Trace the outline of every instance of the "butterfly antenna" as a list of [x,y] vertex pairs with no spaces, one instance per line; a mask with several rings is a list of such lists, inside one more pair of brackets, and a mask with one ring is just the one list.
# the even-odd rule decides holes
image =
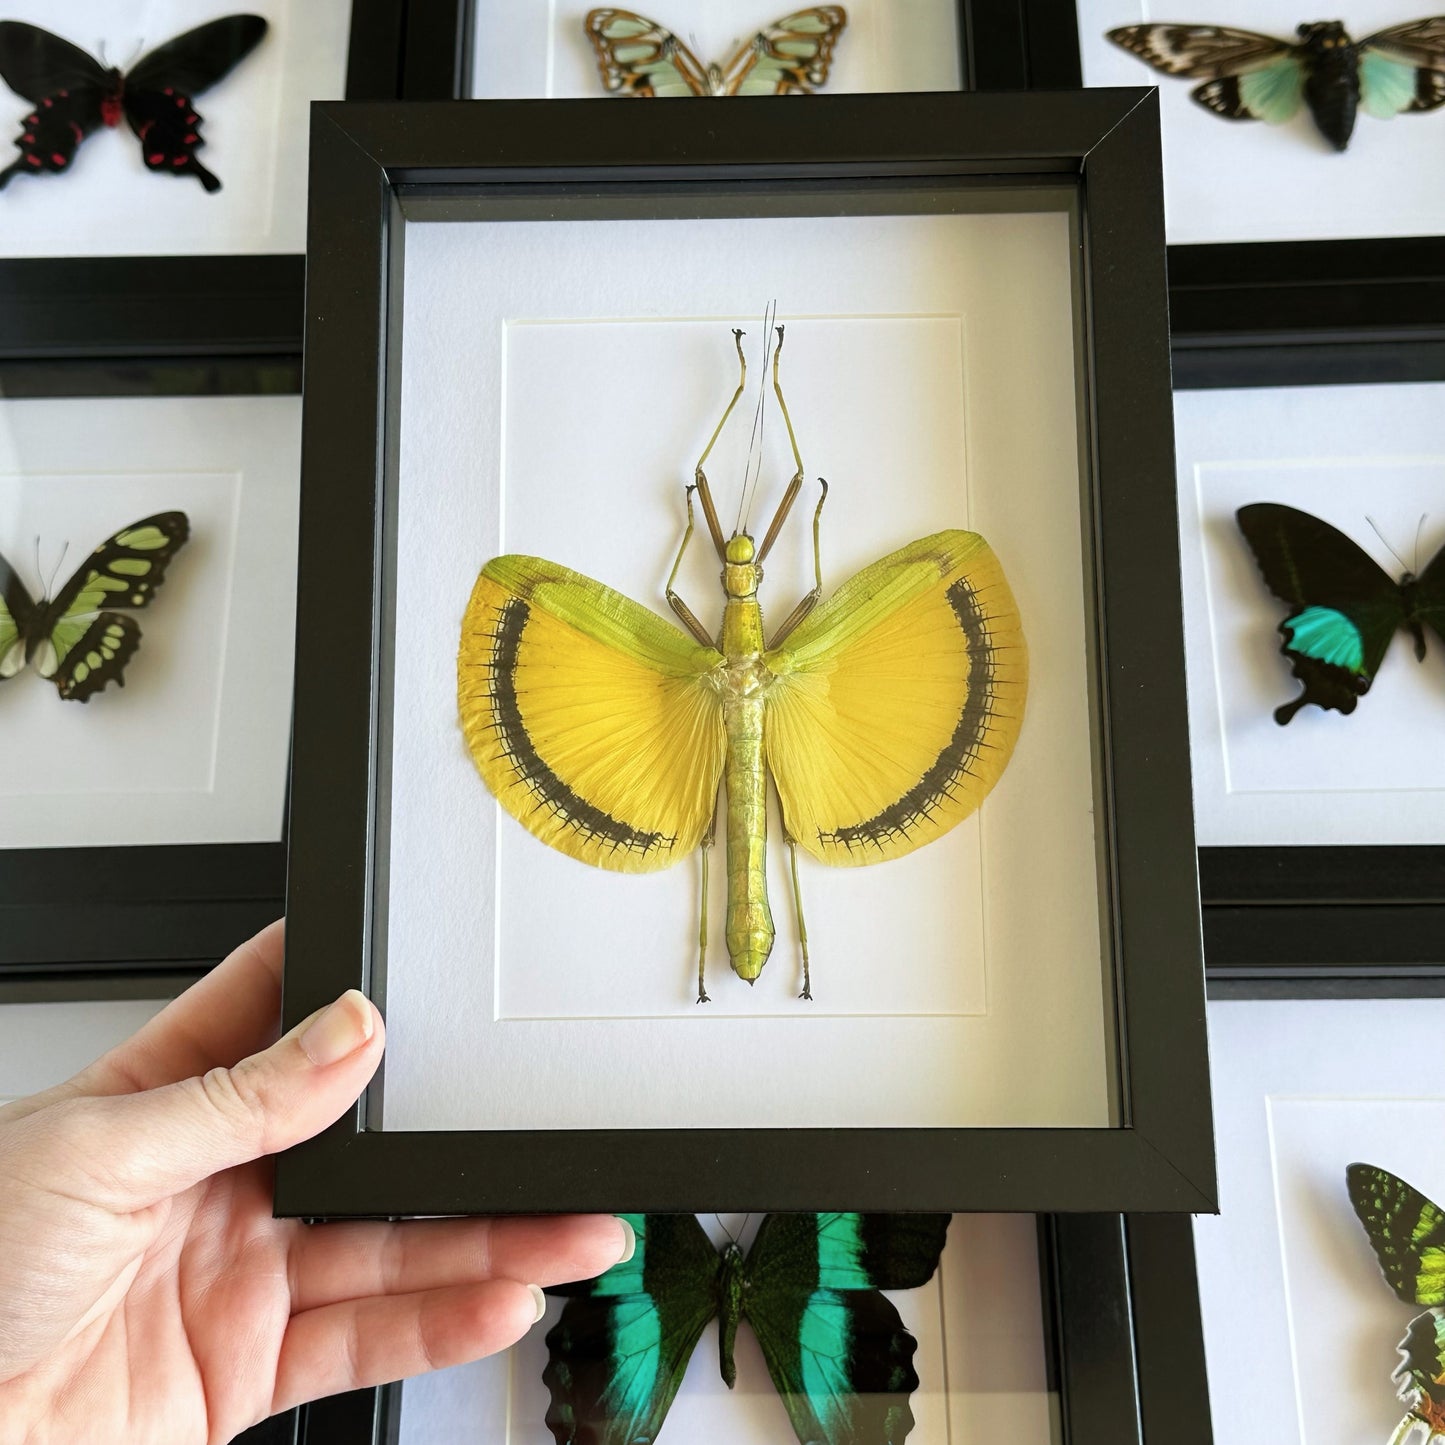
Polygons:
[[[1410,567],[1403,560],[1390,543],[1374,520],[1367,515],[1366,519],[1382,543],[1399,564],[1403,571],[1410,572]],[[1417,532],[1417,547],[1418,545],[1418,530]]]
[[1417,529],[1414,542],[1414,565],[1411,570],[1414,575],[1418,575],[1419,570],[1420,540],[1428,514],[1422,514],[1417,525]]
[[740,498],[739,514],[735,532],[744,531],[748,523],[752,502],[760,476],[762,461],[762,438],[767,395],[766,376],[768,352],[773,323],[776,313],[776,302],[774,299],[765,310],[762,344],[764,352],[760,374],[759,390],[745,467],[743,492]]
[[60,555],[50,577],[43,587],[44,596],[48,600],[53,594],[54,584],[63,566],[69,544],[68,540],[63,543]]

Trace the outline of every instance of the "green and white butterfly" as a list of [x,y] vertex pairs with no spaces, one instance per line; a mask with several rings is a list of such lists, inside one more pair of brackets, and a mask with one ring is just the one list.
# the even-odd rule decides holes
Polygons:
[[806,1445],[900,1445],[914,1425],[909,1395],[920,1383],[912,1362],[917,1344],[880,1290],[919,1288],[934,1274],[944,1244],[949,1214],[766,1214],[746,1259],[736,1242],[717,1252],[693,1215],[625,1215],[637,1235],[634,1256],[593,1280],[549,1290],[570,1298],[546,1340],[551,1358],[543,1376],[552,1396],[546,1419],[557,1445],[652,1445],[682,1381],[689,1358],[709,1321],[719,1319],[720,1374],[731,1389],[735,1382],[734,1345],[740,1319],[749,1320],[799,1441]]
[[1445,1211],[1395,1174],[1374,1166],[1353,1162],[1346,1169],[1347,1188],[1352,1205],[1365,1230],[1387,1284],[1403,1303],[1430,1306],[1411,1321],[1398,1348],[1402,1360],[1391,1375],[1407,1410],[1388,1445],[1402,1445],[1414,1435],[1423,1435],[1424,1445],[1445,1440],[1445,1308]]
[[740,46],[726,64],[703,64],[688,46],[664,26],[633,11],[608,7],[590,11],[583,21],[606,89],[638,97],[665,97],[806,94],[823,86],[828,78],[833,50],[848,18],[842,5],[821,5],[790,14],[763,28]]
[[17,675],[30,663],[41,676],[54,682],[62,699],[84,702],[112,681],[124,686],[123,671],[140,643],[140,627],[126,612],[147,606],[162,582],[170,560],[189,537],[188,518],[174,510],[152,516],[128,525],[99,545],[52,599],[34,600],[8,561],[0,555],[0,683]]
[[1445,102],[1445,15],[1395,25],[1355,42],[1338,21],[1300,23],[1293,41],[1228,26],[1159,22],[1125,26],[1108,31],[1106,37],[1165,75],[1203,81],[1190,94],[1195,102],[1225,119],[1285,123],[1307,106],[1318,129],[1336,150],[1346,150],[1359,108],[1382,120],[1402,113],[1431,111]]

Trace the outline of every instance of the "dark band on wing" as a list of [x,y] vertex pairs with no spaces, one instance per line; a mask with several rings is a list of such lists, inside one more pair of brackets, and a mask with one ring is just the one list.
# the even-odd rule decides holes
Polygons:
[[586,801],[553,772],[534,747],[521,714],[515,686],[515,675],[522,636],[531,610],[526,602],[512,597],[499,610],[488,685],[498,735],[514,771],[541,803],[578,831],[611,843],[613,847],[644,853],[675,842],[675,838],[633,828]]
[[929,818],[940,803],[952,797],[958,778],[969,775],[981,750],[988,723],[993,714],[994,650],[987,624],[989,620],[980,607],[977,596],[966,579],[960,578],[945,593],[966,638],[969,661],[966,698],[951,738],[919,782],[896,801],[869,819],[829,832],[819,832],[820,842],[841,844],[847,848],[881,846],[885,839],[907,835],[919,821]]

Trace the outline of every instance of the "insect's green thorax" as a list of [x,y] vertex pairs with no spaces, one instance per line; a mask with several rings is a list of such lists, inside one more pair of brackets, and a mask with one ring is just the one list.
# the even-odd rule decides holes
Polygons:
[[722,1262],[718,1280],[719,1360],[721,1376],[730,1389],[734,1387],[736,1379],[734,1348],[738,1324],[742,1314],[744,1289],[744,1256],[736,1243],[729,1243],[721,1257]]

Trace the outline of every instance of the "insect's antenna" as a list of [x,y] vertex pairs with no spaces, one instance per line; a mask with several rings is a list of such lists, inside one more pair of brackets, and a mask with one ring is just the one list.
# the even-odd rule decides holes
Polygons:
[[40,546],[40,536],[37,532],[34,540],[35,556],[35,574],[42,596],[42,600],[47,600],[44,595],[46,591],[44,584],[44,579],[41,567]]
[[1420,548],[1420,539],[1428,514],[1422,514],[1417,525],[1417,529],[1414,542],[1413,560],[1414,564],[1410,570],[1418,576]]
[[124,64],[119,67],[122,71],[127,71],[132,68],[135,62],[140,56],[145,44],[143,37],[137,41],[134,48]]
[[766,377],[769,340],[776,311],[775,299],[765,308],[762,364],[758,398],[745,466],[744,481],[735,533],[746,529],[753,497],[760,476],[762,461],[761,439],[765,417],[767,387]]
[[719,1213],[714,1212],[713,1216],[718,1226],[727,1236],[734,1246],[738,1244],[739,1236],[734,1234],[727,1226]]
[[[1367,515],[1366,520],[1386,548],[1396,560],[1403,571],[1407,572],[1411,570],[1390,543],[1374,520]],[[1418,530],[1417,532],[1417,547],[1418,545]]]
[[[45,583],[42,590],[48,600],[53,594],[54,583],[63,565],[69,544],[68,540],[63,543],[60,555],[49,579]],[[37,539],[37,571],[38,569],[38,537]]]

